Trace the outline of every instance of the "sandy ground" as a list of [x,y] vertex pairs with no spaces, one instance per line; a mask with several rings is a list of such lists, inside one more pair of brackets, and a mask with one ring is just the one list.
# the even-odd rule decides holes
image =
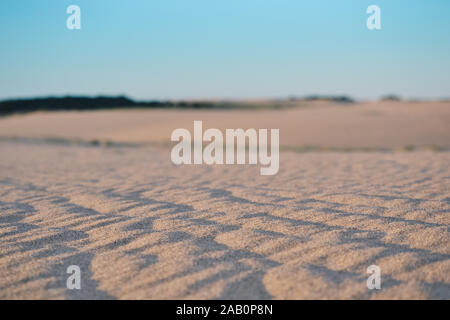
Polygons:
[[[450,147],[450,107],[448,103],[372,104],[350,106],[323,105],[280,111],[243,112],[235,111],[123,111],[39,113],[0,119],[0,198],[0,298],[91,299],[120,298],[185,299],[335,299],[450,299],[450,152],[419,148],[411,152],[400,151],[404,145]],[[352,147],[376,146],[393,148],[387,152],[333,152],[325,151],[280,153],[280,172],[275,176],[260,176],[258,166],[173,166],[170,160],[170,149],[163,146],[174,127],[185,127],[191,130],[194,117],[212,127],[246,128],[251,127],[280,128],[281,144],[295,148],[305,145]],[[5,139],[11,137],[56,137],[151,143],[138,146],[81,145],[66,141]],[[66,290],[67,267],[71,265],[81,266],[81,290]],[[381,290],[368,290],[366,268],[373,264],[381,267]]]

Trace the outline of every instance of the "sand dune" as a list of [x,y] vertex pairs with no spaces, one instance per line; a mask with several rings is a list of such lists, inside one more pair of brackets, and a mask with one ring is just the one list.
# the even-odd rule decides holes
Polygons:
[[202,110],[123,110],[83,112],[46,112],[18,115],[0,119],[0,136],[55,137],[109,140],[119,142],[123,142],[167,144],[172,131],[177,128],[188,128],[192,130],[194,120],[202,120],[205,128],[211,127],[223,130],[227,128],[280,128],[280,142],[283,147],[297,147],[306,145],[340,147],[389,147],[396,148],[408,145],[422,146],[433,145],[450,147],[450,102],[377,102],[353,104],[342,104],[327,102],[299,103],[298,107],[285,110],[231,111],[223,110],[206,111]]
[[[0,119],[0,136],[102,139],[120,142],[154,142],[132,147],[57,143],[47,140],[2,140],[0,145],[0,298],[91,299],[128,298],[175,299],[384,299],[450,299],[450,153],[421,149],[409,153],[395,149],[407,145],[427,145],[450,146],[450,109],[447,103],[423,104],[384,104],[347,106],[327,105],[280,111],[261,111],[257,113],[234,111],[105,111],[90,113],[39,113]],[[163,146],[174,127],[191,127],[195,117],[212,127],[255,127],[280,128],[282,145],[296,147],[306,145],[337,146],[386,146],[394,149],[388,152],[281,152],[280,170],[277,176],[260,176],[258,166],[173,166],[170,160],[170,149]],[[66,290],[66,267],[77,264],[82,270],[82,290]],[[381,267],[382,285],[381,290],[368,290],[366,268],[373,264]]]

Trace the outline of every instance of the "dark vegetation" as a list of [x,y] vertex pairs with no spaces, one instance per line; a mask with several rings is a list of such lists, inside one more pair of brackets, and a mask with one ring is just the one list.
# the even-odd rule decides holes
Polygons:
[[338,96],[340,95],[336,96],[330,95],[332,96],[322,95],[311,95],[303,98],[303,100],[308,101],[324,100],[328,101],[332,101],[342,103],[351,103],[355,102],[353,98],[344,95]]
[[342,95],[306,95],[308,96],[300,97],[292,96],[288,99],[291,101],[330,101],[340,103],[352,103],[356,101],[352,98],[348,96]]
[[275,100],[268,103],[256,103],[241,101],[161,101],[157,100],[145,101],[137,101],[125,96],[99,96],[95,97],[81,96],[48,97],[21,99],[11,99],[0,101],[0,115],[8,115],[16,113],[24,113],[38,111],[78,111],[91,110],[114,109],[134,109],[138,108],[145,109],[156,108],[201,109],[261,109],[266,108],[281,109],[292,105],[288,102],[326,100],[341,103],[351,103],[355,101],[351,98],[346,96],[334,96],[313,95],[300,98],[292,97],[287,100]]
[[379,99],[382,101],[400,101],[402,100],[400,96],[393,94],[388,94],[383,96]]
[[67,111],[74,110],[78,111],[89,110],[111,109],[142,108],[193,108],[191,109],[226,107],[226,106],[220,106],[216,103],[204,102],[182,102],[160,101],[136,101],[124,96],[112,97],[98,96],[100,97],[79,97],[67,96],[65,97],[51,97],[24,99],[13,99],[0,101],[0,115],[6,115],[16,113],[23,113],[37,111]]

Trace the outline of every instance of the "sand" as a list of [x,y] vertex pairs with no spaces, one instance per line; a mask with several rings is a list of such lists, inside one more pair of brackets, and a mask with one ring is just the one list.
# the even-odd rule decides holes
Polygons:
[[173,130],[177,128],[187,128],[192,132],[194,120],[202,120],[204,128],[218,128],[222,131],[226,128],[280,128],[280,142],[283,147],[295,148],[300,146],[347,147],[376,147],[399,148],[410,145],[417,146],[429,146],[433,145],[450,147],[450,102],[378,102],[351,104],[339,104],[326,102],[306,103],[299,102],[299,107],[285,110],[239,111],[218,110],[214,111],[194,110],[143,110],[80,112],[44,112],[0,118],[0,137],[48,137],[110,140],[114,142],[168,144]]
[[[0,299],[7,299],[299,299],[450,299],[450,152],[441,150],[450,147],[450,103],[372,103],[344,106],[325,103],[281,111],[173,111],[151,110],[39,113],[0,118]],[[260,176],[258,167],[245,165],[219,166],[195,165],[178,167],[171,164],[168,143],[171,130],[180,127],[191,129],[194,118],[211,127],[255,127],[280,128],[280,141],[286,150],[280,153],[280,172],[274,176]],[[68,290],[66,268],[71,265],[81,266],[81,290]],[[368,290],[366,268],[374,264],[381,268],[381,290]],[[92,139],[117,143],[92,143]],[[305,145],[320,146],[311,151]],[[368,152],[362,147],[376,147]]]

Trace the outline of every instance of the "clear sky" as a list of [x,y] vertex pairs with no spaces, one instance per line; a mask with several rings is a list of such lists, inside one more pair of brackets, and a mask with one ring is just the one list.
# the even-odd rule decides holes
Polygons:
[[[0,1],[0,98],[74,94],[106,95],[125,94],[137,99],[230,98],[286,97],[290,95],[323,94],[345,94],[364,99],[376,98],[387,93],[395,93],[408,98],[437,98],[450,96],[450,0],[314,0],[308,1],[290,0],[21,0]],[[71,3],[81,7],[81,30],[67,30],[66,25],[66,9]],[[366,25],[366,7],[376,3],[381,9],[381,30],[367,30]]]

